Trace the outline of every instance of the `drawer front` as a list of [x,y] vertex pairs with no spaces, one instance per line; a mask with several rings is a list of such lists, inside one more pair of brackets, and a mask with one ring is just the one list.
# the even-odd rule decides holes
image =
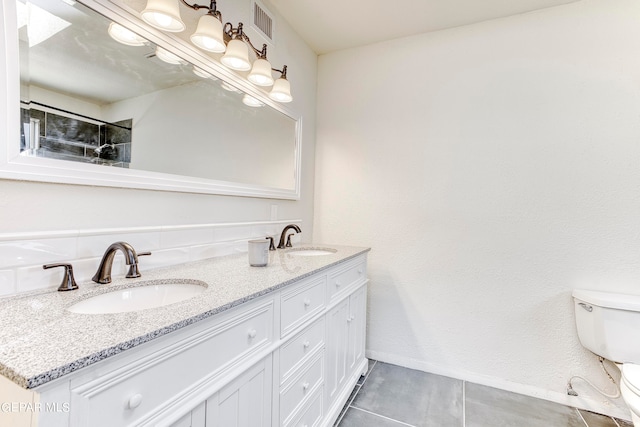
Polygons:
[[281,300],[281,335],[284,336],[291,333],[315,315],[320,313],[325,308],[326,278],[322,276],[314,280],[297,286],[293,289],[282,293]]
[[320,388],[324,378],[324,368],[323,361],[324,351],[321,352],[309,362],[307,367],[301,373],[291,380],[288,386],[283,388],[280,393],[280,408],[281,424],[285,424],[290,423],[294,412],[299,411],[301,406],[308,401],[315,391]]
[[74,409],[74,421],[71,425],[109,426],[146,425],[146,420],[150,419],[185,391],[191,388],[205,378],[217,375],[226,366],[266,346],[272,341],[273,311],[273,300],[232,317],[211,328],[164,348],[157,353],[145,357],[91,381],[71,389],[71,404]]
[[338,297],[343,293],[349,292],[354,286],[366,279],[366,261],[362,260],[358,260],[350,264],[344,268],[330,274],[328,280],[328,290],[330,299],[334,299],[334,297]]
[[298,417],[294,417],[292,422],[285,427],[291,426],[300,427],[315,427],[319,425],[322,420],[323,414],[323,398],[322,400],[323,390],[321,386],[314,394],[314,397],[310,398],[311,403],[302,409],[302,415]]
[[297,367],[309,356],[313,354],[316,349],[324,345],[325,323],[325,318],[323,316],[291,339],[281,347],[280,354],[280,384],[284,383]]

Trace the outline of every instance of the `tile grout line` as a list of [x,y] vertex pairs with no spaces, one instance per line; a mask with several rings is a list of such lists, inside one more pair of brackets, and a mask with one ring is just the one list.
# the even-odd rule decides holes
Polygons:
[[369,368],[361,385],[362,387],[366,381],[374,368],[377,364],[378,361],[376,360],[375,359],[373,365]]
[[357,391],[356,392],[353,396],[347,403],[347,410],[344,411],[339,418],[333,425],[338,426],[347,413],[348,409],[353,407],[351,404],[355,399],[357,395],[360,391],[364,385],[374,367],[376,366],[377,362],[377,360],[373,360],[373,365],[369,368],[368,369],[366,374],[361,384],[356,384]]
[[462,427],[466,427],[466,381],[462,381]]
[[416,427],[416,426],[402,422],[403,421],[396,420],[382,415],[372,412],[359,408],[351,406],[350,408],[367,413],[387,420],[409,427]]
[[586,427],[590,427],[589,426],[587,422],[583,416],[581,412],[581,411],[576,408],[573,409],[578,413],[578,414],[580,418],[583,422]]
[[[351,404],[359,392],[362,386],[363,385],[356,385],[354,389],[356,388],[358,389],[351,399],[347,401],[346,405],[347,409],[343,411],[339,417],[339,418],[334,424],[334,426],[339,426],[340,422],[342,421],[349,409],[350,408],[352,407]],[[364,380],[363,383],[364,385]]]

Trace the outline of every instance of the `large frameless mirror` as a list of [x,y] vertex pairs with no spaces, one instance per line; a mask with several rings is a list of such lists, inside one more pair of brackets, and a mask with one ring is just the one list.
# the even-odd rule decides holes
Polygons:
[[[118,23],[78,1],[60,0],[3,0],[15,2],[19,62],[20,104],[18,137],[11,143],[9,163],[29,165],[29,170],[59,168],[76,171],[58,182],[73,182],[73,174],[80,182],[86,175],[95,179],[83,183],[215,193],[285,198],[299,198],[299,122],[286,111],[231,81],[222,80],[216,70],[208,68],[206,62],[194,65],[150,38],[144,31],[131,32],[122,21]],[[103,2],[85,1],[94,7]]]

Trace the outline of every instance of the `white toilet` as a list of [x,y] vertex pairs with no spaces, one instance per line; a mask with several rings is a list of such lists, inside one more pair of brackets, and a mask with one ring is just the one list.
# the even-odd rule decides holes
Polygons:
[[573,294],[578,335],[582,345],[594,353],[618,364],[622,373],[620,388],[623,399],[630,409],[634,426],[640,427],[640,295],[630,295],[584,290],[574,290]]

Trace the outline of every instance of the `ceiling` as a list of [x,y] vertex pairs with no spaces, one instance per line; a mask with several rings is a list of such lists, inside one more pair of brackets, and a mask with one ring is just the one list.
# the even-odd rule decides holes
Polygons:
[[317,54],[322,54],[397,38],[460,26],[523,13],[573,2],[578,0],[394,0],[390,2],[379,0],[271,0],[270,2]]

